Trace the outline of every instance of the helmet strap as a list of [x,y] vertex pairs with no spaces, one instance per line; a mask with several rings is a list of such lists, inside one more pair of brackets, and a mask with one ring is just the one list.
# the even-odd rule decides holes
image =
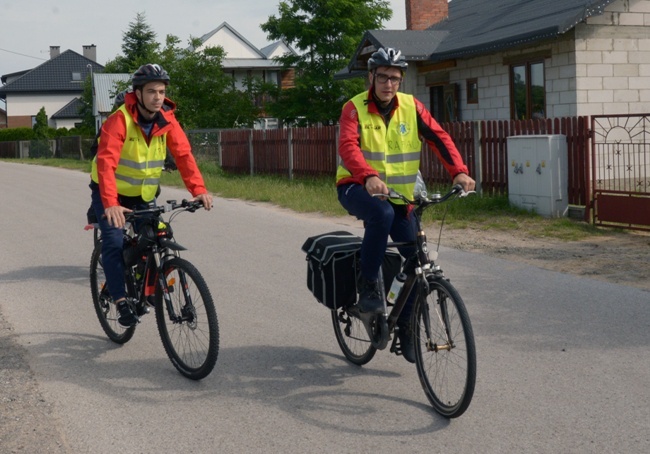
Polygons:
[[[148,109],[141,100],[136,93],[136,98],[137,102],[136,103],[139,109],[151,115],[152,116],[154,116],[156,112]],[[135,91],[139,90],[140,92],[140,96],[143,96],[142,91],[142,87],[139,87],[134,90]]]

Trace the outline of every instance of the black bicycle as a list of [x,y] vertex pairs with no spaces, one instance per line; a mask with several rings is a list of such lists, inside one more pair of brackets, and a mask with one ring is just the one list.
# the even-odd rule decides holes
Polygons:
[[[126,213],[127,225],[124,231],[124,255],[127,302],[139,318],[154,308],[159,334],[168,357],[179,372],[190,379],[199,380],[210,374],[216,364],[219,350],[219,332],[217,315],[212,297],[206,282],[194,265],[180,257],[180,251],[187,250],[174,240],[171,222],[176,215],[182,212],[193,212],[202,206],[201,202],[184,200],[180,203],[170,199],[166,204]],[[102,263],[102,238],[96,237],[90,264],[90,284],[94,306],[100,323],[107,336],[115,343],[124,344],[132,338],[137,325],[125,329],[118,322],[118,310],[108,291]],[[173,212],[165,222],[162,215],[167,212]]]
[[[473,332],[468,313],[458,292],[445,276],[440,266],[435,263],[437,251],[428,252],[427,239],[421,225],[422,214],[427,208],[466,194],[459,184],[444,196],[437,194],[429,196],[423,191],[412,201],[392,190],[387,196],[413,206],[418,231],[415,243],[399,242],[389,242],[388,250],[404,246],[416,246],[416,253],[402,262],[400,278],[406,277],[400,292],[393,303],[386,302],[383,315],[360,313],[356,304],[335,307],[332,311],[332,320],[337,341],[345,357],[354,364],[361,365],[368,363],[374,356],[377,350],[385,349],[391,339],[390,351],[400,355],[397,320],[412,292],[416,292],[410,323],[412,340],[415,347],[417,372],[422,386],[429,401],[437,412],[448,418],[460,417],[467,409],[474,394],[476,375],[476,356]],[[380,273],[381,287],[385,299],[387,291],[383,281],[385,273]],[[354,261],[358,275],[358,260]]]

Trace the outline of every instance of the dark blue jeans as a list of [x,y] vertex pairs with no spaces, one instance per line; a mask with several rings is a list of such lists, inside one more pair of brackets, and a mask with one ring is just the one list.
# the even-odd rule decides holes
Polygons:
[[[360,252],[360,266],[362,278],[372,281],[377,280],[388,242],[388,237],[397,242],[408,241],[414,241],[416,237],[416,226],[415,219],[408,212],[406,206],[393,204],[389,201],[370,196],[362,185],[353,183],[337,186],[338,199],[342,206],[351,214],[364,222],[365,230]],[[406,306],[400,316],[400,320],[407,320],[410,314],[415,292],[413,292]],[[415,247],[402,247],[398,250],[403,257],[408,258],[415,252]]]
[[[124,274],[123,245],[123,229],[111,226],[104,217],[104,209],[101,199],[99,189],[91,187],[91,194],[92,206],[96,214],[101,232],[102,244],[102,262],[108,288],[111,298],[115,301],[125,297],[126,293]],[[137,204],[122,204],[131,209],[142,209],[148,206],[145,202]]]

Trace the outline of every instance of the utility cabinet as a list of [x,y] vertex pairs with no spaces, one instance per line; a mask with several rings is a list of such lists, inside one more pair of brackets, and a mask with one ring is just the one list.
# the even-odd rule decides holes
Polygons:
[[566,216],[568,211],[568,157],[566,139],[566,135],[525,135],[507,137],[508,165],[508,191],[510,203],[546,217],[559,217]]

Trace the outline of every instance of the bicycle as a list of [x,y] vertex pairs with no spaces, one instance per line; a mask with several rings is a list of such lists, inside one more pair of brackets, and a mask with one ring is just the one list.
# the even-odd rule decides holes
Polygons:
[[[416,252],[402,262],[401,271],[406,277],[400,292],[392,304],[386,301],[386,290],[383,273],[380,273],[380,286],[384,299],[384,314],[361,313],[356,304],[333,308],[331,315],[337,342],[347,360],[357,365],[364,365],[372,359],[378,350],[384,350],[391,339],[390,352],[401,355],[399,342],[397,321],[412,292],[416,292],[410,323],[412,340],[416,353],[416,368],[423,389],[430,403],[439,414],[449,418],[460,417],[469,407],[474,392],[476,376],[476,357],[474,337],[468,313],[459,293],[445,276],[440,266],[436,264],[437,250],[429,256],[426,236],[421,225],[422,214],[428,208],[466,194],[460,185],[455,185],[447,195],[434,194],[430,198],[424,190],[412,201],[391,189],[385,197],[400,200],[414,207],[413,212],[416,221],[417,233],[415,242],[388,242],[387,251],[404,246],[415,246]],[[358,253],[354,271],[359,277]]]
[[[127,224],[124,230],[124,247],[125,277],[128,303],[139,318],[154,309],[159,334],[167,355],[176,369],[187,378],[199,380],[210,374],[217,361],[219,349],[219,328],[214,302],[206,282],[195,266],[180,256],[180,252],[187,249],[174,240],[171,222],[180,212],[194,212],[202,206],[201,202],[184,200],[180,203],[170,199],[165,205],[151,207],[126,213]],[[117,321],[119,314],[116,306],[108,292],[101,258],[102,236],[94,236],[95,245],[90,262],[90,283],[94,307],[101,326],[110,340],[118,344],[124,344],[133,337],[137,325],[127,328],[122,327]],[[173,212],[167,221],[163,220],[162,213]]]

